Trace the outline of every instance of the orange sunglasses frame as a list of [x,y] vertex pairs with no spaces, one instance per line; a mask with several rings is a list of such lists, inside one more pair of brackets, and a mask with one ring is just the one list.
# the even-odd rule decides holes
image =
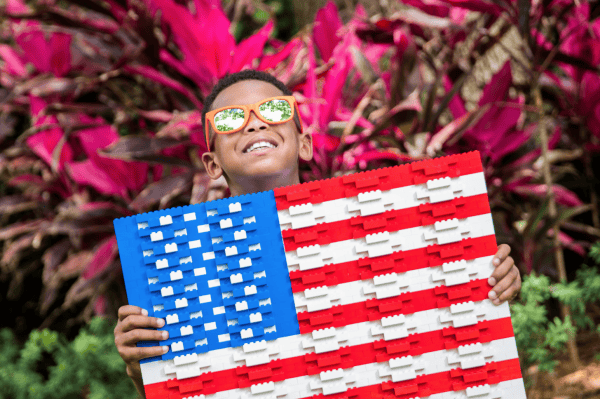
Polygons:
[[[264,122],[272,125],[285,123],[293,119],[295,115],[297,104],[295,97],[291,96],[278,96],[267,98],[253,104],[243,105],[233,105],[219,108],[206,113],[205,122],[205,133],[207,148],[210,152],[209,135],[209,124],[215,133],[220,134],[231,134],[242,130],[247,124],[249,120],[251,111],[253,111],[257,118]],[[292,104],[292,113],[290,118],[283,121],[275,122],[269,121],[262,117],[258,107],[264,103],[276,99],[286,100]],[[214,122],[214,116],[219,112],[227,109],[231,109],[233,108],[240,108],[244,110],[245,118],[243,123],[239,128],[226,132],[219,132],[216,128]],[[300,134],[303,130],[302,122],[300,121]]]

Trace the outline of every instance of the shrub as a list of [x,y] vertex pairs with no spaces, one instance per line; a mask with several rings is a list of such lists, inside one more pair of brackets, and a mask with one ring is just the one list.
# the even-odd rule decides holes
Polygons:
[[97,317],[69,343],[63,334],[48,330],[33,331],[24,345],[19,345],[10,329],[0,330],[0,387],[0,399],[63,399],[76,398],[99,399],[131,399],[138,395],[131,381],[125,372],[125,365],[114,346],[113,325],[103,318]]
[[[569,338],[584,329],[595,329],[600,335],[600,326],[596,326],[594,322],[586,312],[586,305],[600,301],[600,274],[597,269],[600,264],[600,242],[593,246],[590,252],[591,258],[597,265],[591,267],[586,264],[577,271],[577,276],[575,280],[569,283],[560,283],[552,284],[548,276],[532,274],[524,277],[519,302],[511,304],[511,314],[515,337],[519,351],[522,368],[526,370],[531,365],[537,365],[541,371],[553,371],[557,363],[556,356],[563,351]],[[551,297],[569,306],[571,310],[571,318],[562,319],[555,317],[549,321],[547,302]]]

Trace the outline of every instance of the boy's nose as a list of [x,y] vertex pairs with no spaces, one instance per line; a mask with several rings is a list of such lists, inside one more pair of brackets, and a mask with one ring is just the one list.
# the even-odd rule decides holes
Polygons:
[[254,111],[251,111],[250,114],[249,118],[248,123],[245,128],[244,131],[249,133],[265,129],[269,126],[255,115]]

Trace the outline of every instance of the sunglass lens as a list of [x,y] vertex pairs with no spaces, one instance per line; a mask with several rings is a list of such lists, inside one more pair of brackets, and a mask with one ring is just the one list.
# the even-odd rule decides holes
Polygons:
[[291,118],[292,110],[291,104],[288,101],[280,99],[274,99],[276,100],[271,100],[264,103],[259,106],[259,110],[262,116],[267,120],[271,122],[279,122],[287,120]]
[[234,130],[242,126],[244,122],[245,118],[244,114],[244,110],[240,108],[229,108],[231,109],[226,109],[215,114],[214,118],[214,122],[216,129],[220,132],[226,132]]

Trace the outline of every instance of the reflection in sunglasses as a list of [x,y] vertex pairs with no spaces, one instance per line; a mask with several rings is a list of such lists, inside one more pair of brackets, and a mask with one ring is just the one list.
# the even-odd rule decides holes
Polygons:
[[[259,111],[261,116],[268,121],[273,122],[280,122],[290,119],[292,115],[292,108],[290,103],[285,100],[271,100],[259,105]],[[245,113],[244,109],[238,108],[230,108],[216,113],[214,117],[214,122],[216,129],[220,132],[228,132],[239,128],[243,125],[245,118]]]
[[233,130],[239,128],[243,123],[245,118],[244,114],[244,110],[239,108],[233,108],[224,110],[216,114],[214,118],[215,125],[217,130],[221,132],[225,132]]
[[259,110],[262,116],[266,119],[273,122],[278,122],[287,119],[291,118],[291,105],[287,101],[283,100],[272,100],[267,102],[260,105]]

